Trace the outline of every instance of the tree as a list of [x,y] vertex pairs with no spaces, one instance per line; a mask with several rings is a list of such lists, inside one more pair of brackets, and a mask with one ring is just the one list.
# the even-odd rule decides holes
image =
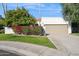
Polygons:
[[[79,4],[77,3],[65,3],[67,4],[63,4],[63,11],[64,19],[69,21],[70,30],[68,31],[72,32],[70,31],[75,32],[79,32]],[[74,27],[72,26],[74,23]],[[72,29],[72,30],[71,31],[71,29]]]
[[63,11],[64,19],[69,21],[70,22],[75,22],[79,23],[79,4],[75,3],[65,3],[67,4],[63,4]]
[[8,10],[5,15],[6,15],[5,19],[6,18],[7,25],[14,25],[12,24],[21,25],[26,25],[35,24],[36,22],[35,18],[31,15],[29,14],[27,10],[23,7],[22,8],[18,8],[15,10]]

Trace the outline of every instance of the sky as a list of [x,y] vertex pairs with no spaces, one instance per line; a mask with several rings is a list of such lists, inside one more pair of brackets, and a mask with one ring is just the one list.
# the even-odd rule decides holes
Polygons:
[[[29,12],[31,15],[37,18],[46,17],[62,17],[62,5],[59,3],[20,3],[19,2],[18,7],[22,8],[20,7],[25,7]],[[16,5],[18,4],[14,3],[7,3],[7,9],[9,10],[16,9],[17,6]],[[0,15],[4,16],[3,14],[3,10],[1,2],[0,4]]]

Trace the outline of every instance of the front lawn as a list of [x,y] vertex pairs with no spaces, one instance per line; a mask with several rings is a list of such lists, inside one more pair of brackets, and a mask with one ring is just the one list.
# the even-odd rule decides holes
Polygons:
[[0,41],[16,41],[28,43],[36,44],[46,46],[50,48],[56,48],[53,43],[50,42],[47,37],[37,36],[25,35],[27,36],[21,36],[8,34],[0,34]]

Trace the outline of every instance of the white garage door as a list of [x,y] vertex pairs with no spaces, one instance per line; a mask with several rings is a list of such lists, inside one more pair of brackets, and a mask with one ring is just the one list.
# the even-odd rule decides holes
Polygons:
[[49,25],[45,25],[46,31],[49,35],[49,33],[58,34],[67,34],[68,32],[68,25],[66,24],[60,24],[62,25],[55,24],[51,24]]

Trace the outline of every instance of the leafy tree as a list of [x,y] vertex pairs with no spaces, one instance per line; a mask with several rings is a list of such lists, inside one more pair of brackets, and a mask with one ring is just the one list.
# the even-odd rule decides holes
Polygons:
[[65,3],[67,4],[63,4],[63,11],[64,19],[69,21],[69,25],[71,26],[72,32],[79,32],[79,4],[77,3]]
[[75,22],[79,23],[79,4],[75,3],[65,3],[67,4],[63,4],[63,11],[64,19],[69,21],[70,22]]
[[6,18],[5,16],[7,24],[8,25],[14,25],[12,24],[19,25],[26,25],[35,24],[36,22],[35,18],[29,14],[27,10],[26,9],[22,7],[23,8],[18,8],[15,10],[10,10],[6,12]]

